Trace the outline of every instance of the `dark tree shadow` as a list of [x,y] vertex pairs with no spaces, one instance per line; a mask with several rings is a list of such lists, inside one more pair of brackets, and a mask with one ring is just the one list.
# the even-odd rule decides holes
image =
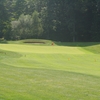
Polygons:
[[100,42],[55,42],[56,45],[61,46],[68,46],[81,47],[85,47],[95,45],[99,45],[100,43]]
[[0,40],[0,44],[7,44],[9,43],[5,40]]

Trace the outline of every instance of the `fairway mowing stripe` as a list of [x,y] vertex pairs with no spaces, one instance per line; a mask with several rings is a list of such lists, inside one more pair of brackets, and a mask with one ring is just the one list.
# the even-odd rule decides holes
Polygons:
[[[74,72],[79,72],[81,73],[93,75],[100,76],[99,71],[100,68],[99,65],[100,64],[99,61],[100,56],[98,55],[93,55],[95,54],[91,55],[92,54],[86,55],[88,54],[81,55],[77,54],[79,55],[65,54],[44,54],[28,53],[23,53],[24,55],[26,54],[26,56],[22,56],[19,58],[14,58],[12,57],[8,59],[8,57],[1,60],[1,62],[7,65],[13,66],[16,67],[31,68],[39,68],[37,69],[41,68],[48,69],[60,70],[64,70]],[[94,61],[95,57],[99,60],[96,62]],[[89,55],[89,59],[88,57]]]
[[7,50],[10,51],[18,52],[23,53],[23,52],[30,53],[52,53],[50,54],[54,53],[58,54],[56,53],[60,54],[58,53],[72,54],[85,54],[87,53],[83,51],[85,50],[81,50],[80,47],[74,47],[60,46],[33,46],[25,45],[11,44],[0,44],[1,49]]

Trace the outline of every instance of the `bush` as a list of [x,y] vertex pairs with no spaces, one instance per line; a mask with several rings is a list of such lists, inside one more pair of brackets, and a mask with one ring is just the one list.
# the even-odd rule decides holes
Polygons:
[[18,39],[24,39],[38,37],[43,31],[43,30],[42,26],[41,21],[38,15],[38,12],[35,11],[32,15],[33,16],[29,15],[26,15],[22,14],[17,21],[13,21],[11,22],[12,30],[12,39],[17,39],[18,36]]

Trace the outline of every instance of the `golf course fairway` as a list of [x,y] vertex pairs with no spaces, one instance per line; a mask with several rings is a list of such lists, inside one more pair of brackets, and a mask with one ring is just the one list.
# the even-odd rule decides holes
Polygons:
[[44,46],[46,45],[41,46],[24,44],[0,44],[0,100],[100,100],[100,54],[97,54],[89,51],[79,46],[56,46],[58,45],[50,46]]

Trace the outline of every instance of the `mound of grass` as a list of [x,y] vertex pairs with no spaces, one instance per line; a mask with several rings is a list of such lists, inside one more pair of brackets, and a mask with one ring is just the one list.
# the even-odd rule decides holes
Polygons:
[[96,45],[95,45],[84,47],[84,49],[85,49],[92,52],[96,54],[100,54],[100,44]]
[[9,51],[4,50],[0,50],[0,60],[3,59],[8,59],[9,61],[9,58],[13,58],[11,59],[16,58],[20,58],[22,55],[18,53]]
[[92,52],[96,54],[99,54],[100,52],[100,43],[98,42],[54,42],[57,44],[55,45],[64,46],[76,47],[80,47],[88,51]]
[[51,40],[37,39],[23,39],[25,40],[12,41],[7,42],[10,44],[25,44],[26,46],[26,44],[30,45],[28,44],[33,45],[38,45],[39,47],[39,45],[43,46],[41,45],[45,46],[43,45],[48,46],[49,46],[53,43],[52,42]]

